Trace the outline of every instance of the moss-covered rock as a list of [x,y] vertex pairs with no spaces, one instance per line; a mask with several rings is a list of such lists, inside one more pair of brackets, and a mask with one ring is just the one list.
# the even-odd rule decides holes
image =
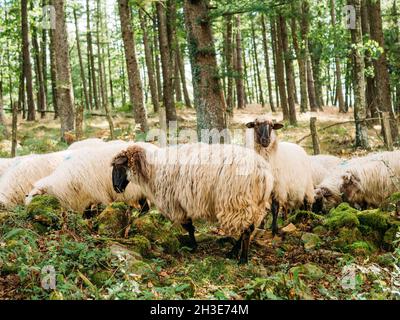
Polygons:
[[51,229],[59,229],[61,225],[61,214],[62,212],[60,204],[57,198],[49,195],[41,195],[33,198],[31,202],[27,207],[27,218],[33,221],[33,224],[37,232],[41,233],[45,232]]
[[312,231],[313,233],[318,235],[321,236],[325,235],[329,232],[328,231],[324,226],[320,225],[319,225],[315,227],[314,227]]
[[161,237],[159,243],[165,253],[173,254],[177,252],[180,247],[180,242],[175,234],[165,234],[165,235]]
[[335,248],[343,250],[344,249],[348,246],[355,242],[360,241],[363,239],[360,230],[357,229],[359,228],[351,228],[343,227],[345,228],[341,229],[335,238],[332,242],[332,243]]
[[318,235],[311,233],[303,233],[301,240],[303,241],[304,247],[307,250],[311,250],[316,248],[320,245],[322,241],[320,237]]
[[362,256],[368,255],[375,251],[377,251],[376,250],[375,246],[368,242],[364,241],[357,241],[346,247],[347,251],[348,251],[355,255],[364,255]]
[[295,224],[301,223],[312,224],[316,224],[322,221],[323,217],[319,215],[309,211],[301,210],[297,210],[294,214],[290,216],[289,221]]
[[113,276],[112,272],[105,270],[100,270],[95,272],[94,272],[90,279],[93,284],[99,287],[102,287],[106,282],[108,280]]
[[134,237],[129,240],[132,242],[132,249],[136,251],[142,255],[144,257],[149,257],[151,254],[151,244],[149,240],[145,237],[141,235],[135,235]]
[[389,216],[388,214],[383,212],[379,209],[374,209],[376,210],[368,210],[362,211],[357,213],[357,217],[361,225],[367,226],[374,230],[380,231],[381,232],[385,232],[388,228],[388,220]]
[[350,206],[346,203],[342,203],[337,207],[331,209],[329,213],[323,221],[323,225],[327,227],[331,230],[336,230],[345,227],[350,228],[357,227],[360,223],[357,216],[358,211]]
[[384,244],[390,248],[391,248],[392,244],[393,241],[396,240],[396,236],[399,231],[400,233],[400,226],[396,225],[392,225],[385,233],[383,239]]
[[289,272],[294,276],[299,276],[308,279],[313,280],[317,280],[322,279],[325,275],[324,271],[318,266],[315,264],[311,263],[307,263],[302,265],[296,266],[291,268]]
[[113,203],[105,208],[103,212],[96,218],[96,223],[98,230],[98,234],[111,237],[120,237],[124,235],[125,230],[129,224],[130,218],[131,213],[129,207],[125,203],[117,202],[118,203]]

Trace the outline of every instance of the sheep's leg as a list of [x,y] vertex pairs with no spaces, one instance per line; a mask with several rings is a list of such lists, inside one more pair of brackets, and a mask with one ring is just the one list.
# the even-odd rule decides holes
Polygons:
[[250,239],[251,234],[254,230],[254,225],[251,225],[247,230],[242,233],[241,240],[242,238],[241,245],[241,254],[239,260],[239,264],[247,264],[248,262],[248,255]]
[[239,254],[239,253],[242,243],[243,234],[242,234],[239,239],[235,242],[231,250],[228,252],[227,257],[228,258],[233,259],[237,259]]
[[288,212],[289,211],[286,206],[285,208],[284,206],[282,216],[284,221],[286,221],[287,220]]
[[278,232],[278,227],[277,222],[279,211],[279,202],[275,199],[273,199],[272,202],[271,209],[273,221],[272,219],[272,235],[275,236]]
[[192,220],[190,219],[189,218],[188,222],[182,224],[182,226],[189,234],[189,242],[188,244],[192,249],[193,252],[197,247],[197,244],[194,233],[195,233],[195,228],[192,223]]
[[138,202],[140,207],[139,212],[139,217],[147,213],[148,211],[149,213],[150,208],[149,206],[146,198],[140,198]]

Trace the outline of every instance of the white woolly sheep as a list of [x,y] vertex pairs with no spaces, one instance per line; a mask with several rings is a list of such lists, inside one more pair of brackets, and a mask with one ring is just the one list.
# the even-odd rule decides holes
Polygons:
[[[127,148],[130,144],[122,141],[112,141],[98,147],[77,150],[71,158],[64,162],[50,175],[36,182],[27,197],[25,203],[29,204],[34,196],[44,194],[48,194],[58,198],[62,206],[77,212],[82,212],[91,205],[96,204],[108,204],[114,201],[122,201],[132,205],[141,204],[143,212],[149,209],[146,201],[137,185],[131,183],[123,194],[119,194],[114,191],[111,177],[112,171],[110,164],[114,156],[122,150]],[[140,146],[149,150],[158,149],[154,145],[146,143],[136,143]]]
[[277,137],[275,131],[282,128],[283,124],[275,123],[263,117],[259,117],[252,122],[247,123],[246,126],[254,129],[255,150],[265,159],[270,163],[274,179],[272,210],[273,221],[272,224],[272,231],[274,235],[278,232],[277,219],[280,205],[284,210],[284,215],[287,216],[288,210],[295,209],[305,205],[306,207],[314,202],[314,190],[311,167],[309,157],[306,153],[303,148],[295,144],[286,142],[279,142]]
[[342,162],[342,159],[339,158],[334,156],[328,155],[312,155],[314,156],[309,156],[312,172],[313,185],[315,187],[321,183],[324,179],[326,177],[335,169],[338,164]]
[[392,193],[398,189],[400,183],[395,181],[400,179],[400,151],[376,153],[362,157],[358,157],[344,161],[337,166],[335,170],[324,179],[315,189],[315,196],[316,202],[313,211],[317,212],[321,211],[326,212],[341,202],[346,201],[353,205],[362,207],[373,206],[377,206]]
[[15,160],[15,158],[1,158],[0,161],[0,178],[12,164]]
[[9,208],[20,204],[24,204],[25,196],[32,188],[35,182],[52,173],[60,163],[66,159],[71,155],[72,151],[63,151],[40,155],[31,155],[27,157],[20,157],[15,164],[10,167],[0,179],[0,205]]
[[119,192],[123,190],[129,181],[139,185],[144,193],[167,218],[182,225],[189,233],[192,249],[197,248],[192,221],[199,218],[218,221],[219,225],[229,235],[241,235],[230,253],[230,257],[238,257],[241,248],[239,263],[247,263],[250,235],[254,229],[262,220],[269,205],[273,182],[269,164],[261,157],[249,149],[234,145],[210,145],[198,143],[192,144],[167,147],[151,152],[137,146],[130,147],[116,156],[113,161],[113,179],[114,189]]
[[68,150],[75,150],[84,148],[99,147],[103,146],[106,142],[105,143],[102,139],[94,138],[91,138],[87,139],[75,142],[71,144],[68,148]]

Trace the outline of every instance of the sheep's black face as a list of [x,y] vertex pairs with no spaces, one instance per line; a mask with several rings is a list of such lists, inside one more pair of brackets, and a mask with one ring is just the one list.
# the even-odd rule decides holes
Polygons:
[[254,128],[255,133],[255,137],[256,143],[261,145],[262,147],[266,148],[270,145],[271,139],[272,130],[277,130],[283,127],[283,125],[278,123],[274,123],[270,121],[265,121],[261,122],[255,121],[256,122],[251,122],[246,125],[249,128]]
[[116,159],[114,163],[113,162],[112,177],[113,187],[116,193],[123,193],[129,183],[129,181],[127,177],[127,161],[128,161],[126,157],[123,157]]

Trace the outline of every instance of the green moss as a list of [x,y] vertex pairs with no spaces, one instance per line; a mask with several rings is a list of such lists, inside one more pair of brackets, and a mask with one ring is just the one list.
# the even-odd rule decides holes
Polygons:
[[323,217],[312,212],[303,210],[297,210],[294,215],[292,215],[289,219],[289,221],[295,224],[302,222],[303,223],[318,222],[322,221]]
[[167,234],[160,238],[160,246],[163,248],[164,252],[171,254],[176,253],[180,247],[180,243],[177,237],[173,234]]
[[43,233],[51,229],[59,229],[61,222],[61,207],[58,199],[52,196],[46,195],[41,195],[33,198],[32,202],[28,205],[26,210],[28,219],[33,221],[33,224],[35,228],[39,233]]
[[301,238],[304,244],[304,248],[307,250],[315,249],[316,248],[320,245],[322,241],[318,235],[311,233],[304,233]]
[[377,250],[376,249],[372,244],[371,244],[365,241],[357,241],[347,247],[346,249],[350,252],[355,255],[364,255],[362,256],[368,255]]
[[152,241],[156,240],[160,237],[162,229],[157,219],[154,214],[148,214],[137,218],[133,221],[131,231],[133,232],[141,235]]
[[396,241],[396,234],[400,231],[400,227],[397,225],[392,225],[385,233],[383,239],[384,244],[391,248],[392,245],[392,243],[395,239]]
[[331,230],[336,230],[345,227],[351,228],[353,227],[357,227],[360,223],[357,217],[357,210],[351,207],[346,203],[341,203],[338,207],[331,209],[329,213],[325,219],[324,218],[323,224]]
[[318,266],[315,264],[311,263],[307,263],[299,266],[292,267],[289,272],[294,276],[296,277],[298,276],[303,277],[307,279],[316,280],[322,279],[325,275],[324,271]]
[[135,235],[131,240],[133,249],[138,252],[144,257],[148,257],[151,256],[151,244],[149,240],[145,237],[141,235]]
[[391,195],[389,199],[391,202],[395,202],[395,203],[400,201],[400,192],[395,192],[397,193],[394,193]]
[[392,266],[395,261],[395,259],[392,253],[386,253],[381,255],[377,258],[377,262],[381,265],[384,266]]
[[348,228],[344,227],[346,228],[341,229],[336,237],[333,241],[332,243],[334,247],[340,249],[344,249],[349,245],[357,241],[363,240],[362,239],[362,235],[358,228]]
[[102,287],[106,282],[108,280],[112,277],[112,272],[105,270],[101,270],[96,272],[90,277],[90,278],[93,284],[99,287]]
[[385,232],[388,228],[388,214],[387,214],[383,212],[379,209],[374,209],[376,210],[367,210],[360,212],[357,213],[358,221],[359,219],[360,224],[367,226],[368,226],[374,230],[377,230],[381,232]]
[[96,219],[96,224],[98,228],[98,234],[113,237],[119,237],[123,235],[127,226],[128,226],[130,213],[129,209],[127,205],[123,203],[113,203],[106,207],[103,211]]
[[325,235],[328,231],[324,226],[320,225],[315,227],[314,227],[312,231],[316,234],[320,236]]

